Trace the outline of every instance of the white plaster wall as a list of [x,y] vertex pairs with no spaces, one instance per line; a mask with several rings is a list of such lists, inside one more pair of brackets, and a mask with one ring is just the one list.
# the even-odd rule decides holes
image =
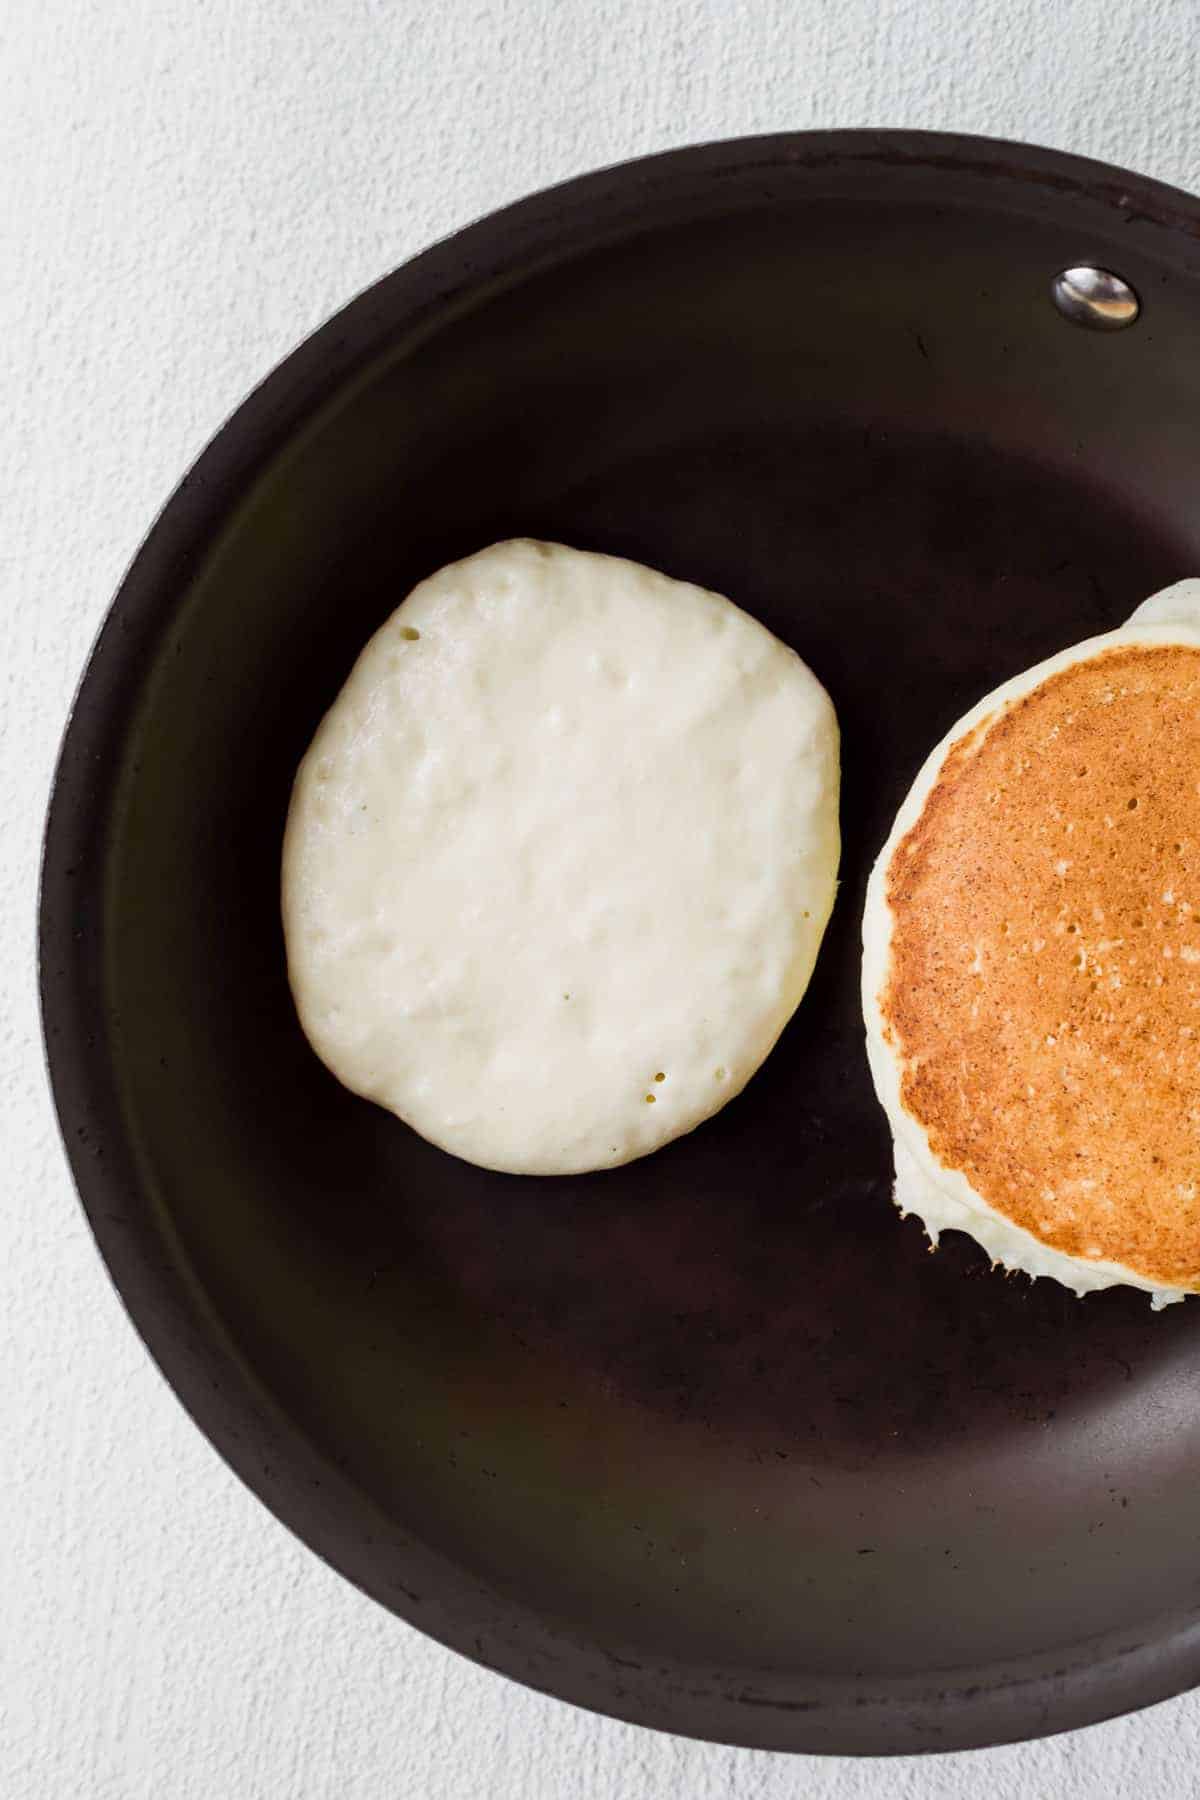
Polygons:
[[948,127],[1029,138],[1115,160],[1200,189],[1200,11],[1196,0],[885,0],[356,0],[0,0],[0,1447],[0,1794],[7,1800],[678,1800],[850,1800],[850,1796],[1165,1800],[1198,1792],[1200,1695],[1054,1742],[940,1760],[874,1764],[738,1753],[637,1732],[529,1694],[444,1652],[369,1604],[299,1547],[237,1483],[193,1429],[148,1361],[108,1285],[69,1187],[44,1091],[31,968],[38,830],[58,732],[85,651],[126,561],[172,482],[255,378],[351,293],[429,241],[489,208],[587,167],[688,140],[777,128],[864,124]]

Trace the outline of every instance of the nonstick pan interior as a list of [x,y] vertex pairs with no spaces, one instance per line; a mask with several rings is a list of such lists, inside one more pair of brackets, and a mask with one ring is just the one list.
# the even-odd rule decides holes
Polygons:
[[[840,134],[755,140],[682,152],[582,180],[483,222],[380,284],[317,334],[233,418],[169,505],[129,574],[91,662],[66,740],[48,830],[42,909],[43,998],[52,1076],[69,1152],[94,1231],[136,1324],[198,1423],[263,1500],[346,1575],[417,1626],[490,1665],[580,1704],[676,1731],[768,1747],[866,1752],[951,1748],[1070,1727],[1200,1682],[1200,1302],[1153,1317],[1143,1296],[1114,1290],[1080,1303],[1052,1283],[1007,1279],[956,1233],[936,1256],[891,1207],[889,1141],[867,1077],[858,998],[858,933],[866,873],[920,760],[967,704],[1040,656],[1117,623],[1149,592],[1200,567],[1200,205],[1152,183],[1044,151],[932,135]],[[836,700],[844,742],[843,886],[811,989],[767,1066],[718,1118],[643,1163],[581,1180],[503,1178],[448,1157],[337,1085],[307,1049],[288,996],[278,911],[279,845],[292,772],[362,642],[416,580],[447,559],[516,533],[627,555],[730,595],[801,652]],[[1050,304],[1055,271],[1083,261],[1116,270],[1140,292],[1142,318],[1119,334],[1081,330]]]

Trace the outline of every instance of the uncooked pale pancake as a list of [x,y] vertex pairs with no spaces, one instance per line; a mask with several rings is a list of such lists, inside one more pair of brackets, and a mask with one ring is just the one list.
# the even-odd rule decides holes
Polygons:
[[895,1136],[898,1205],[921,1215],[933,1239],[946,1226],[967,1230],[1001,1263],[1056,1278],[1079,1292],[1123,1282],[1151,1291],[1159,1305],[1200,1289],[1200,583],[1189,581],[1146,603],[1125,628],[1064,652],[986,698],[939,745],[915,782],[872,877],[864,923],[864,1006],[872,1071]]
[[433,1142],[487,1168],[528,1173],[568,1173],[622,1164],[688,1131],[735,1096],[769,1052],[806,988],[834,899],[838,854],[838,736],[827,694],[796,654],[728,600],[623,560],[513,540],[443,569],[415,589],[366,647],[303,760],[294,788],[283,856],[283,907],[290,980],[302,1024],[317,1053],[346,1086],[392,1110]]

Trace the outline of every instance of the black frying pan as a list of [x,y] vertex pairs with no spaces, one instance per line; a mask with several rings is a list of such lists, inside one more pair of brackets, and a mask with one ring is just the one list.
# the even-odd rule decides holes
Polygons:
[[[1080,1303],[1056,1285],[1004,1278],[956,1234],[936,1257],[891,1207],[889,1144],[864,1063],[857,985],[859,920],[866,872],[920,759],[972,700],[1041,656],[1118,622],[1152,589],[1200,569],[1200,202],[1143,179],[1039,149],[929,134],[849,133],[760,139],[687,150],[578,180],[479,223],[369,290],[289,358],[239,410],[183,482],[134,562],[94,651],[64,743],[48,825],[41,910],[42,993],[52,1079],[71,1162],[97,1240],[139,1330],[195,1419],[256,1494],[347,1577],[423,1630],[488,1665],[572,1701],[649,1725],[748,1745],[871,1753],[977,1745],[1080,1725],[1200,1682],[1200,1302],[1153,1317],[1142,1295],[1114,1290]],[[336,1084],[307,1049],[287,994],[277,898],[281,827],[295,763],[363,641],[414,581],[446,560],[517,532],[626,555],[732,595],[804,655],[834,695],[844,732],[843,888],[808,997],[763,1071],[717,1120],[633,1167],[578,1180],[503,1178],[450,1158]],[[1115,271],[1141,294],[1141,319],[1120,333],[1082,330],[1050,302],[1055,271],[1082,262]]]

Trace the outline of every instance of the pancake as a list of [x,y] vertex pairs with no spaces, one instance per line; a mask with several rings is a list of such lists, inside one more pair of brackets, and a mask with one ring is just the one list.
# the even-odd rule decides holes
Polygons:
[[740,1090],[768,1054],[806,989],[833,902],[838,858],[838,732],[832,703],[798,655],[727,599],[624,560],[521,540],[497,544],[422,581],[367,645],[314,739],[295,781],[283,848],[282,903],[290,982],[302,1026],[318,1055],[347,1087],[389,1109],[442,1149],[491,1169],[548,1176],[611,1167],[652,1151],[709,1118]]
[[961,719],[929,758],[910,790],[870,879],[864,922],[863,998],[869,1063],[895,1139],[896,1205],[921,1217],[934,1244],[945,1227],[966,1230],[1001,1265],[1059,1281],[1079,1294],[1120,1283],[1144,1289],[1159,1307],[1200,1289],[1200,581],[1189,580],[1144,603],[1125,627],[1067,650],[996,690]]

